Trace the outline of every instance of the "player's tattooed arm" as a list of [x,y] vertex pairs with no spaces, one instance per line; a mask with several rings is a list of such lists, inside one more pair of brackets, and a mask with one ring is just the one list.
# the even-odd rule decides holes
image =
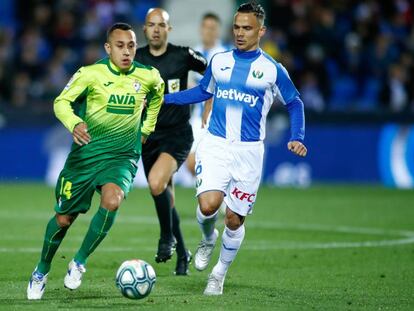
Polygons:
[[88,144],[91,141],[91,137],[89,133],[88,132],[88,128],[86,123],[84,122],[79,122],[74,128],[72,133],[73,139],[75,143],[81,146]]

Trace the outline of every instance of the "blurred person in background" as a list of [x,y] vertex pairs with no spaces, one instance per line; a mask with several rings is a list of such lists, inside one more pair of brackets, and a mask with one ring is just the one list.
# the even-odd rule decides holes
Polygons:
[[[203,15],[200,27],[200,35],[201,43],[193,48],[198,51],[206,58],[207,62],[210,62],[211,58],[216,54],[228,50],[228,47],[222,44],[220,37],[221,35],[221,21],[218,15],[210,12]],[[187,159],[187,167],[193,176],[195,176],[195,150],[206,128],[211,111],[212,99],[210,99],[198,105],[193,105],[190,122],[192,126],[194,141],[189,155]],[[202,77],[203,76],[195,74],[193,84],[198,84]]]
[[389,112],[395,113],[408,112],[410,109],[410,103],[412,99],[412,94],[413,90],[409,88],[409,84],[407,68],[403,67],[400,63],[396,63],[389,66],[388,70],[387,77],[382,86],[380,97],[381,103],[385,109]]

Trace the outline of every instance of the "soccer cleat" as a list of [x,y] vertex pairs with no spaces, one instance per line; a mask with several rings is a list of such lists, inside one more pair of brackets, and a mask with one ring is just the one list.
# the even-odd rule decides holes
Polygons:
[[174,238],[173,239],[168,241],[161,239],[159,240],[157,253],[155,256],[155,260],[157,263],[164,262],[168,261],[173,256],[176,246],[176,242]]
[[77,289],[81,284],[83,275],[86,271],[85,265],[75,262],[73,259],[69,264],[67,273],[64,279],[64,287],[73,290]]
[[32,300],[40,300],[42,297],[44,293],[45,288],[47,281],[47,274],[43,274],[35,270],[32,274],[27,288],[27,299]]
[[208,278],[207,285],[204,291],[204,295],[212,296],[215,295],[222,295],[223,293],[224,277],[219,277],[211,273]]
[[192,260],[192,255],[190,251],[188,250],[187,250],[185,255],[181,257],[177,257],[176,269],[175,270],[175,275],[179,276],[183,276],[188,275],[189,270],[189,266]]
[[208,265],[210,260],[217,240],[219,233],[217,229],[214,229],[213,236],[213,240],[211,241],[201,240],[196,251],[195,256],[194,265],[197,270],[202,271],[206,269]]

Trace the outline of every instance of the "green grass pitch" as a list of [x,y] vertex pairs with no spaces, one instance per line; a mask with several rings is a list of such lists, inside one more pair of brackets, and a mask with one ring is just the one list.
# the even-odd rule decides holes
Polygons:
[[[211,266],[206,271],[198,272],[192,267],[190,277],[174,277],[175,259],[163,264],[156,264],[154,260],[159,228],[152,202],[147,189],[134,189],[122,206],[118,217],[110,233],[89,260],[82,286],[76,291],[69,291],[62,286],[68,263],[79,246],[98,204],[97,195],[90,213],[80,216],[68,233],[55,258],[43,301],[26,301],[26,288],[29,277],[38,259],[46,223],[53,212],[53,189],[39,184],[0,184],[0,310],[108,310],[138,309],[153,310],[414,310],[414,192],[388,189],[371,186],[315,186],[305,190],[291,189],[260,188],[253,215],[247,217],[245,241],[227,276],[223,297],[206,297],[202,295]],[[115,272],[123,260],[138,258],[148,261],[156,269],[157,281],[155,288],[148,298],[136,301],[123,298],[114,285]],[[200,238],[199,228],[196,223],[194,190],[177,188],[176,203],[181,215],[182,227],[189,248],[193,253]],[[212,263],[217,259],[220,247],[216,247]],[[221,216],[219,228],[224,228]]]

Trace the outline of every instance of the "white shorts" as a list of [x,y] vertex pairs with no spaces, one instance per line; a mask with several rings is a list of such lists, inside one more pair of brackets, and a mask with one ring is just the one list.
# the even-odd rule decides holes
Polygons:
[[224,201],[229,208],[234,212],[240,215],[245,216],[252,213],[253,206],[255,202],[261,178],[263,161],[264,146],[262,141],[254,142],[233,142],[213,135],[207,132],[200,142],[196,151],[196,178],[197,196],[204,192],[213,190],[222,191],[225,195]]

